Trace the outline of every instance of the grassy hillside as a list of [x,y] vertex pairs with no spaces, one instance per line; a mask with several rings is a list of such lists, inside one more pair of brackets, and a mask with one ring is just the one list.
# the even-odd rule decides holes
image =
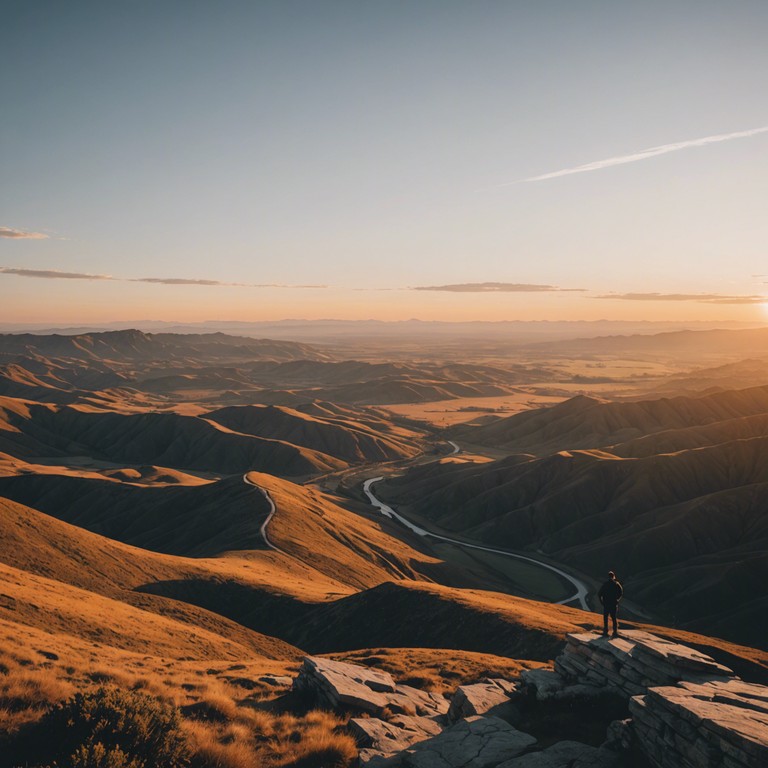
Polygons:
[[[747,422],[740,424],[739,420],[755,417],[768,417],[768,385],[741,390],[733,390],[698,396],[683,396],[631,402],[609,402],[586,396],[578,396],[549,408],[527,411],[480,426],[459,426],[450,432],[457,441],[502,448],[510,452],[531,453],[542,455],[564,450],[605,448],[638,440],[649,435],[660,435],[659,449],[665,448],[662,435],[668,435],[672,444],[677,440],[681,448],[713,443],[758,434],[764,418],[757,419],[753,428]],[[650,440],[646,442],[645,456],[654,452],[655,442]],[[694,435],[686,430],[697,430]]]
[[620,459],[610,454],[586,451],[563,452],[544,458],[518,455],[487,464],[432,464],[381,484],[378,492],[413,517],[474,540],[520,550],[539,551],[597,577],[611,568],[617,569],[639,603],[669,622],[703,631],[716,630],[733,639],[763,645],[766,641],[757,631],[763,595],[753,587],[765,579],[768,545],[768,520],[764,513],[768,499],[768,467],[764,464],[768,438],[758,437],[690,450],[635,459]]

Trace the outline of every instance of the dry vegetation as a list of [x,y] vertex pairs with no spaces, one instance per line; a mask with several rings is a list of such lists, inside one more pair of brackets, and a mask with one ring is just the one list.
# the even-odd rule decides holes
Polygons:
[[333,659],[376,668],[390,673],[398,683],[437,693],[452,694],[459,685],[477,682],[486,678],[517,678],[523,670],[550,666],[542,662],[512,659],[490,654],[467,652],[448,649],[406,648],[378,648],[354,651],[338,654],[327,654]]
[[71,699],[76,693],[93,694],[100,689],[140,693],[180,713],[180,726],[193,768],[237,768],[258,765],[275,766],[320,766],[347,765],[357,753],[353,739],[341,731],[345,721],[326,711],[292,712],[296,705],[284,684],[276,685],[269,679],[295,674],[297,664],[266,660],[242,662],[182,661],[127,652],[70,637],[3,622],[0,629],[0,754],[0,766],[16,765],[6,755],[13,755],[13,745],[22,741],[53,708]]

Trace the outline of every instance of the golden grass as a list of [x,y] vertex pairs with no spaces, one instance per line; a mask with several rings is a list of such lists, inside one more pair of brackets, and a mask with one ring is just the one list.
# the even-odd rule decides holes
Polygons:
[[545,667],[550,665],[538,661],[516,660],[489,654],[443,649],[405,648],[377,648],[352,651],[344,653],[328,654],[330,658],[379,669],[390,673],[398,683],[437,693],[453,693],[459,685],[480,681],[485,678],[502,678],[511,679],[519,676],[526,669]]
[[0,620],[0,740],[11,738],[26,726],[38,721],[51,706],[64,702],[77,692],[92,692],[105,685],[136,690],[181,708],[183,729],[190,746],[193,768],[250,768],[258,764],[274,768],[328,768],[348,765],[358,753],[353,739],[342,731],[346,721],[331,713],[317,710],[298,715],[283,710],[280,700],[287,689],[267,684],[258,678],[268,675],[294,676],[299,664],[265,659],[235,663],[226,659],[181,661],[166,657],[128,652],[100,644],[95,644],[64,634],[52,634],[36,628]]
[[193,763],[200,768],[249,768],[254,765],[264,765],[279,768],[294,766],[325,768],[348,765],[357,755],[357,748],[352,737],[341,731],[345,724],[344,720],[326,711],[314,710],[303,716],[254,710],[240,710],[232,723],[217,723],[186,721],[184,726],[194,758]]
[[400,539],[386,532],[381,520],[371,520],[343,508],[316,486],[302,486],[264,473],[249,472],[249,479],[269,492],[278,510],[269,525],[269,538],[274,544],[324,575],[349,588],[365,589],[393,579],[423,579],[426,572],[441,561],[416,550]]
[[11,654],[3,654],[4,661],[0,670],[0,731],[4,730],[11,733],[27,723],[36,721],[49,707],[68,698],[76,689],[66,678],[58,674],[57,670],[46,664],[35,665],[27,659]]

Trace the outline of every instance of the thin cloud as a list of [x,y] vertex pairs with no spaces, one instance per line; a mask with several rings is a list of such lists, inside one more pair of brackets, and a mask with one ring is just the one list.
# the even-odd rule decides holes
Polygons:
[[42,270],[0,267],[0,273],[32,278],[53,279],[66,279],[107,281],[117,279],[107,275],[103,275],[86,273],[77,273],[54,270]]
[[19,239],[47,239],[48,235],[36,232],[31,232],[5,227],[0,227],[0,238]]
[[535,284],[526,284],[499,282],[484,282],[480,283],[470,283],[429,286],[421,286],[413,287],[412,290],[423,291],[434,291],[464,293],[492,293],[515,292],[561,292],[565,291],[574,292],[582,292],[586,290],[581,288],[560,288],[556,286]]
[[[524,182],[535,182],[576,174],[599,170],[613,166],[636,162],[657,156],[690,148],[700,147],[715,143],[750,137],[768,132],[768,125],[757,128],[725,134],[714,135],[706,137],[647,148],[634,153],[596,161],[582,165],[563,169],[540,175],[530,177],[520,180]],[[498,186],[508,186],[519,182],[509,182]]]
[[716,304],[761,304],[768,301],[766,297],[758,295],[734,295],[712,294],[665,294],[652,292],[648,293],[607,294],[590,297],[596,299],[620,300],[629,301],[659,301],[682,302],[688,301],[693,302]]
[[210,286],[246,287],[253,288],[327,288],[327,285],[317,284],[311,284],[299,285],[270,283],[272,284],[259,284],[236,282],[230,282],[207,279],[167,278],[154,278],[146,277],[144,278],[119,278],[125,281],[169,285],[187,285]]
[[284,289],[293,288],[304,288],[326,289],[328,285],[314,284],[297,285],[285,284],[259,284],[232,282],[204,279],[174,278],[128,278],[97,274],[68,272],[56,270],[44,270],[4,267],[0,267],[0,273],[25,277],[45,279],[66,279],[100,281],[133,282],[167,285],[225,286],[230,287],[265,288],[280,288]]

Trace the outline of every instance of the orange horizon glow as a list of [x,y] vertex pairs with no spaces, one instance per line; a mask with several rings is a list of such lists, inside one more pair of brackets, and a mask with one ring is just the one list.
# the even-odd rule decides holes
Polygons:
[[599,320],[677,322],[738,322],[759,324],[768,321],[768,302],[747,304],[708,304],[694,301],[608,300],[573,293],[447,293],[406,290],[296,289],[255,289],[197,286],[127,287],[117,284],[62,286],[60,281],[44,290],[38,281],[4,278],[15,282],[14,288],[0,310],[0,323],[72,323],[125,322],[143,320],[194,322],[221,320],[244,321],[272,321],[286,319],[322,319],[399,321],[411,319],[448,322],[497,321],[595,321]]

